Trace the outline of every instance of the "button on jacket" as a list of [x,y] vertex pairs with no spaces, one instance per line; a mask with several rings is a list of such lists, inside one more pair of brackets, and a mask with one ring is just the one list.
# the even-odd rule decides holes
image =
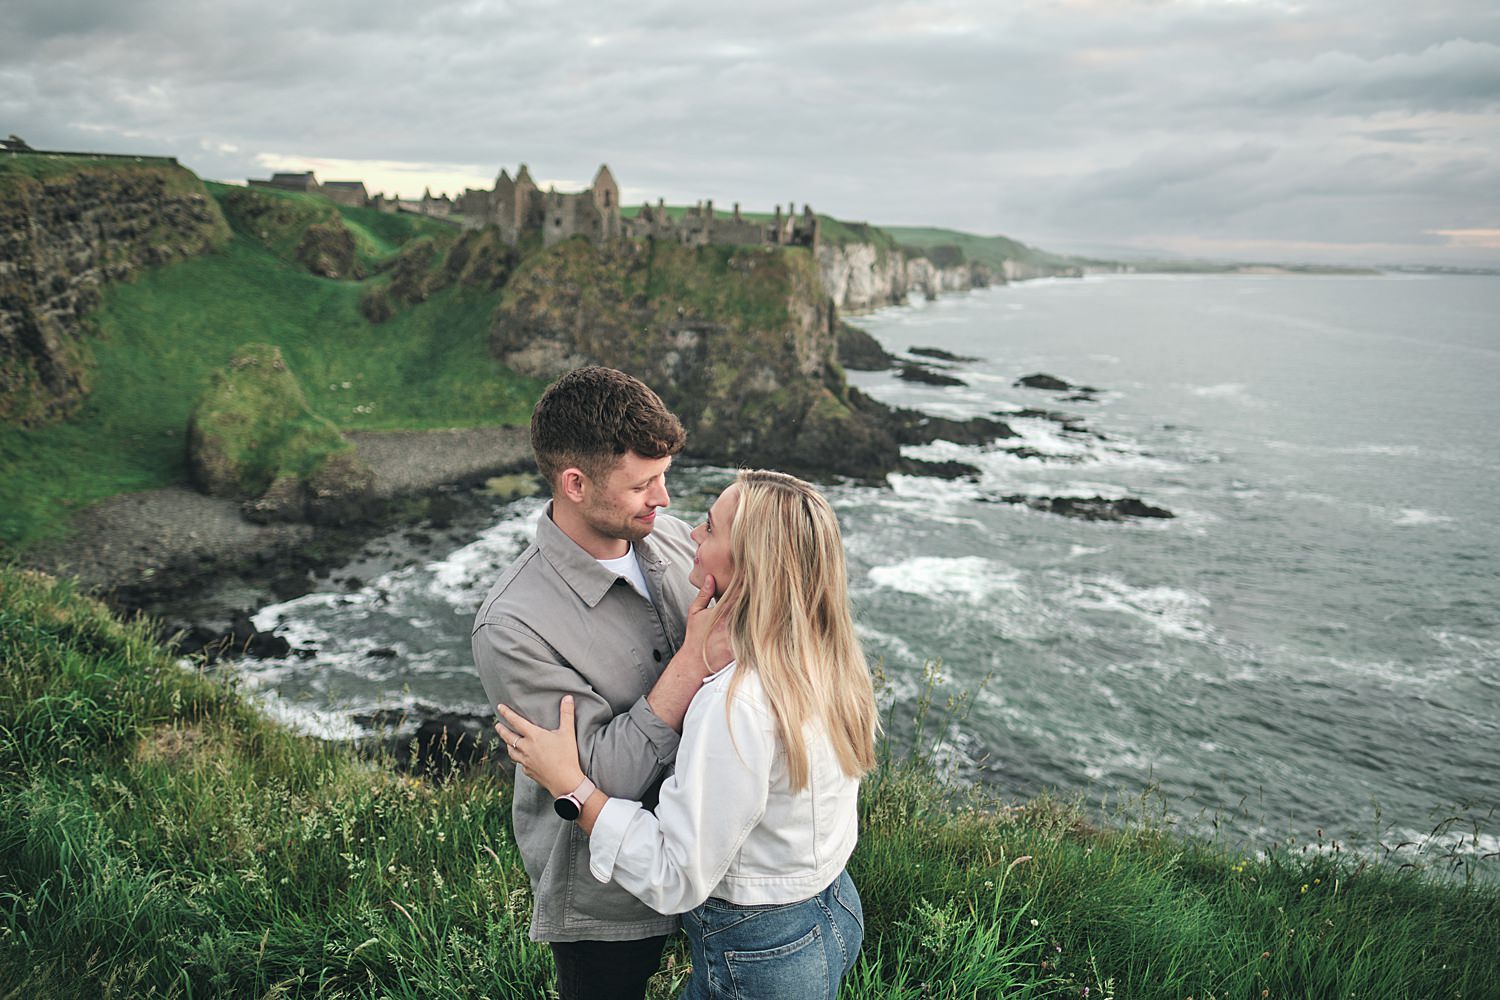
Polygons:
[[[659,512],[652,535],[634,546],[655,602],[647,602],[628,582],[607,570],[552,522],[550,505],[538,520],[535,541],[506,569],[478,611],[471,640],[476,665],[491,706],[503,702],[540,726],[557,727],[560,697],[573,694],[581,762],[587,775],[608,795],[637,800],[650,794],[669,770],[680,740],[677,733],[653,713],[645,698],[682,641],[686,612],[697,590],[687,581],[695,549],[688,524]],[[589,876],[589,838],[554,812],[552,795],[517,769],[513,807],[514,833],[534,891],[534,909],[530,937],[542,941],[634,940],[672,932],[677,921],[650,908],[617,885],[602,885]]]
[[611,797],[596,820],[591,837],[591,870],[597,880],[613,880],[661,912],[684,913],[711,896],[740,905],[780,904],[803,900],[824,890],[840,875],[856,844],[858,779],[845,775],[822,725],[811,722],[807,731],[810,784],[792,793],[778,731],[757,673],[747,670],[732,699],[727,694],[736,665],[709,677],[688,708],[674,774],[663,784],[655,816],[636,803]]

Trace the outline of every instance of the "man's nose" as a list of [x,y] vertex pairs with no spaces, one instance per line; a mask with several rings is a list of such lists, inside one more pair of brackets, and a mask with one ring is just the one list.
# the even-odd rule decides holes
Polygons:
[[665,483],[664,479],[657,482],[654,488],[648,495],[648,502],[655,507],[664,508],[669,506],[670,498]]

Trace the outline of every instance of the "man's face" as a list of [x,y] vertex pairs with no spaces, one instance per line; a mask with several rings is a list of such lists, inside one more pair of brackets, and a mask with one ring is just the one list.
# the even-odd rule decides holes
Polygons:
[[634,542],[645,538],[653,530],[657,509],[668,506],[670,501],[665,482],[665,475],[672,462],[671,456],[652,460],[628,451],[600,483],[585,476],[585,494],[578,511],[588,527],[601,536]]

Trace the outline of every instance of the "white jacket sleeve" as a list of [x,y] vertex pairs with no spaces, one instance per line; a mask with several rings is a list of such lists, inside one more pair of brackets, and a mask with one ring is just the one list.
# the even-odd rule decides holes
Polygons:
[[729,679],[727,669],[707,682],[688,708],[674,774],[663,783],[655,816],[635,802],[611,798],[598,816],[590,838],[590,871],[601,883],[613,880],[656,911],[669,915],[694,909],[714,892],[748,836],[763,817],[779,742],[771,713],[741,695],[734,698],[727,725],[724,708]]

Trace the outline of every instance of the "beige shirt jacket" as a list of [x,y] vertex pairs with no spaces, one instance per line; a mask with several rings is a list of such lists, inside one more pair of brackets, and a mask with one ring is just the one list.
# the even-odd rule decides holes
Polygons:
[[[535,540],[504,572],[477,612],[471,640],[474,659],[490,705],[505,703],[542,727],[557,727],[560,697],[573,694],[581,762],[585,772],[608,795],[629,800],[653,799],[677,752],[679,735],[654,714],[645,698],[682,642],[686,613],[696,592],[688,580],[695,549],[688,524],[659,512],[652,534],[635,548],[654,600],[648,603],[625,579],[610,572],[552,523],[550,505],[538,519]],[[512,826],[535,896],[530,938],[541,941],[634,940],[670,933],[677,921],[650,908],[617,884],[602,884],[590,875],[589,837],[554,813],[552,795],[517,769]]]

